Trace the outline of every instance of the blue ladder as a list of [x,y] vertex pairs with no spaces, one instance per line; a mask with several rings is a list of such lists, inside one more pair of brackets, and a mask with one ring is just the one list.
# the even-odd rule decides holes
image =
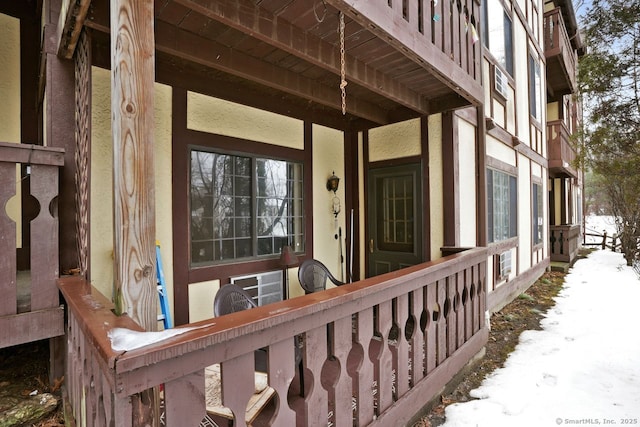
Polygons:
[[163,271],[159,242],[156,242],[157,285],[160,305],[162,312],[163,313],[158,315],[158,321],[162,320],[164,328],[168,329],[173,327],[170,311],[168,303],[164,272]]

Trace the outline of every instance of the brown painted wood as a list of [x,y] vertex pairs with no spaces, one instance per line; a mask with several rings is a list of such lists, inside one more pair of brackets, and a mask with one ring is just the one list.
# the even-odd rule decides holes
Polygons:
[[456,295],[456,275],[451,275],[446,280],[446,302],[445,313],[447,329],[446,333],[447,335],[447,356],[451,355],[455,352],[457,345],[457,315],[454,309],[454,302]]
[[62,306],[19,314],[9,314],[0,316],[0,348],[8,347],[54,337],[59,336],[64,334],[64,310]]
[[[0,250],[3,255],[0,258],[0,294],[3,296],[0,299],[0,316],[13,315],[17,313],[17,282],[16,273],[17,269],[16,262],[16,223],[8,215],[4,207],[0,212]],[[16,164],[11,161],[1,161],[0,166],[0,186],[0,206],[5,207],[8,201],[16,195]],[[0,145],[0,153],[5,154],[7,150]],[[0,340],[0,342],[4,342],[7,338]],[[2,331],[10,331],[3,328]]]
[[395,387],[397,396],[403,395],[408,391],[409,385],[409,369],[410,365],[409,350],[409,346],[405,334],[407,320],[409,317],[409,294],[402,294],[396,300],[396,305],[395,322],[399,328],[399,333],[396,346],[397,348],[396,357],[397,361],[395,366],[396,374]]
[[205,415],[205,384],[204,371],[199,371],[177,380],[165,383],[164,388],[166,419],[166,425],[178,425],[193,426],[198,425]]
[[421,152],[422,178],[423,182],[422,189],[422,200],[423,234],[422,238],[423,242],[423,259],[427,261],[431,260],[431,225],[430,180],[429,139],[429,133],[428,116],[424,116],[420,118],[421,139]]
[[328,411],[328,399],[326,393],[322,392],[320,373],[322,372],[323,365],[327,357],[327,331],[326,326],[321,326],[307,331],[303,339],[304,343],[303,352],[303,363],[305,371],[305,386],[306,390],[305,395],[303,415],[303,425],[317,425],[326,423]]
[[446,283],[446,279],[444,278],[437,281],[436,294],[438,309],[438,319],[436,323],[436,344],[437,348],[436,357],[436,362],[438,366],[446,359],[447,355],[447,317],[445,313],[445,305],[447,296]]
[[414,320],[414,330],[410,340],[411,348],[411,387],[418,382],[424,377],[425,363],[425,343],[424,338],[425,334],[422,330],[422,316],[426,316],[427,305],[424,299],[425,295],[425,288],[419,288],[412,293],[410,312]]
[[456,334],[456,349],[462,346],[467,338],[465,335],[465,321],[466,323],[465,314],[465,304],[463,304],[462,298],[464,290],[464,280],[467,270],[457,273],[455,276],[455,291],[456,293],[454,303],[454,308],[456,316],[457,329]]
[[114,151],[114,281],[117,309],[121,309],[144,328],[151,331],[157,329],[157,297],[155,267],[155,213],[153,132],[154,126],[153,107],[154,58],[153,1],[116,0],[111,2],[112,72],[112,134]]
[[235,415],[234,426],[246,427],[245,415],[247,403],[254,392],[255,386],[254,387],[255,378],[254,369],[255,363],[253,351],[241,356],[221,363],[221,376],[222,404],[230,409]]
[[[295,345],[293,339],[289,338],[273,344],[269,346],[268,355],[268,370],[269,386],[275,390],[277,396],[287,396],[290,385],[294,377],[296,366],[294,354],[291,348]],[[271,420],[271,425],[276,425],[291,426],[295,425],[296,415],[285,399],[279,398],[276,403],[277,407],[276,412]]]
[[[338,75],[340,70],[338,46],[329,43],[303,31],[301,27],[293,25],[282,19],[277,19],[248,0],[241,1],[229,0],[218,2],[215,9],[211,8],[210,4],[203,0],[179,0],[180,3],[209,17],[275,46],[304,60]],[[352,56],[347,51],[348,79],[353,82],[374,92],[389,98],[413,110],[423,113],[427,112],[427,105],[420,95],[399,83],[395,80],[377,70],[372,66]],[[308,3],[300,3],[306,11],[310,11]]]
[[443,187],[444,233],[444,246],[460,246],[460,199],[459,188],[460,184],[459,179],[459,148],[457,120],[452,112],[447,112],[442,114],[442,139]]
[[389,407],[393,401],[392,387],[394,382],[392,376],[392,353],[389,344],[388,336],[393,324],[392,309],[392,301],[388,300],[379,304],[376,321],[376,327],[377,331],[380,335],[379,347],[377,355],[377,363],[374,363],[374,374],[377,387],[377,414],[381,413]]
[[31,221],[31,311],[59,306],[58,290],[55,282],[59,276],[58,237],[58,229],[57,208],[53,204],[58,192],[58,166],[31,165],[31,194],[39,201],[40,211],[37,217]]
[[387,411],[379,416],[374,423],[369,424],[373,426],[407,425],[411,419],[424,407],[426,396],[434,396],[441,391],[454,375],[460,371],[470,359],[479,353],[487,341],[488,335],[488,329],[483,329],[478,333],[452,356],[435,369],[432,373],[403,396],[403,404],[393,406]]
[[426,376],[437,366],[437,324],[436,316],[440,315],[439,307],[437,305],[437,287],[432,283],[426,287],[427,322],[427,327],[425,331],[425,353],[424,372]]
[[334,347],[332,352],[339,364],[339,371],[334,383],[330,387],[329,397],[333,399],[333,405],[334,425],[352,425],[353,413],[350,406],[338,404],[335,403],[339,402],[350,401],[352,398],[352,380],[347,371],[349,353],[352,348],[352,315],[335,320],[333,327],[333,337],[332,342]]
[[369,357],[369,347],[371,338],[373,335],[373,309],[366,309],[357,314],[354,342],[359,346],[362,351],[361,360],[355,371],[354,380],[354,391],[356,403],[356,408],[354,416],[358,425],[367,425],[374,420],[374,410],[372,394],[372,387],[374,379],[373,374],[373,366]]

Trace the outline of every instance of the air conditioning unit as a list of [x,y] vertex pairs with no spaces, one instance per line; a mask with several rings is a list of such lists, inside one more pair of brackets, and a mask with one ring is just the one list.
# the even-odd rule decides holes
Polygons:
[[283,279],[283,272],[280,270],[273,271],[243,276],[230,277],[230,282],[240,286],[246,290],[252,297],[255,300],[256,304],[260,306],[275,302],[282,301],[283,297],[282,293],[283,289],[282,281]]
[[501,253],[499,257],[499,273],[501,278],[507,278],[511,274],[512,268],[512,253],[510,249],[508,251]]
[[509,93],[508,83],[508,79],[505,73],[498,67],[494,65],[494,71],[495,69],[494,76],[495,76],[494,81],[494,85],[496,92],[500,93],[505,99],[508,99]]

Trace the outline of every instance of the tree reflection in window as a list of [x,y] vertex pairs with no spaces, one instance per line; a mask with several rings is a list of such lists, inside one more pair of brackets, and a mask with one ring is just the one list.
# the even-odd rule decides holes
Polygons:
[[291,245],[297,253],[304,251],[303,229],[302,164],[288,161],[194,150],[191,153],[190,201],[191,220],[190,224],[191,264],[196,265],[226,262],[236,260],[279,255],[282,246]]

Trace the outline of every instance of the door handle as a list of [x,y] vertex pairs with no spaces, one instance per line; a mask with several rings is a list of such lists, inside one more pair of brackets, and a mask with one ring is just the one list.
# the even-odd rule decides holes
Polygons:
[[374,251],[374,240],[372,239],[370,239],[369,246],[370,253],[373,253]]

